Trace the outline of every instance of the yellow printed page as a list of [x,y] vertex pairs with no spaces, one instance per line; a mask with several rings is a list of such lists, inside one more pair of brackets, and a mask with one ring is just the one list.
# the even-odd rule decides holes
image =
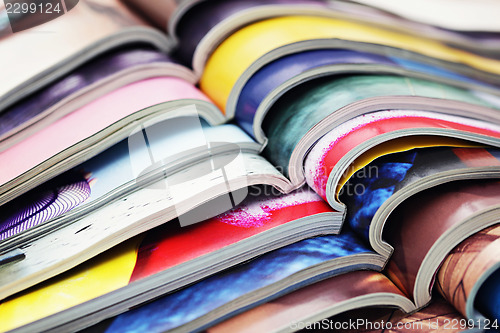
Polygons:
[[142,237],[136,237],[109,250],[104,253],[69,271],[17,295],[0,304],[0,331],[4,332],[22,326],[72,307],[122,287],[128,285],[136,262],[138,247]]
[[445,146],[452,147],[481,147],[485,146],[467,141],[448,137],[430,136],[413,136],[411,137],[405,137],[392,140],[380,144],[369,150],[357,158],[347,169],[342,175],[336,190],[336,194],[337,198],[341,189],[354,173],[363,168],[376,159],[385,155],[406,151],[416,148],[421,148]]
[[232,88],[239,77],[254,61],[268,52],[282,46],[305,40],[334,38],[383,45],[411,51],[441,60],[464,64],[483,71],[500,74],[500,61],[483,57],[464,51],[452,48],[433,40],[382,29],[359,23],[330,18],[306,16],[289,16],[264,20],[245,27],[228,37],[214,52],[208,60],[200,82],[201,89],[211,97],[220,108],[225,111],[226,102]]

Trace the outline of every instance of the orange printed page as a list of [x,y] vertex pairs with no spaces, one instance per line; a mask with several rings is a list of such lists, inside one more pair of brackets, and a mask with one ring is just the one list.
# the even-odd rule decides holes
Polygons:
[[436,286],[440,293],[466,317],[466,303],[473,287],[483,274],[500,261],[500,225],[496,225],[481,231],[465,240],[450,253],[444,262],[438,274]]

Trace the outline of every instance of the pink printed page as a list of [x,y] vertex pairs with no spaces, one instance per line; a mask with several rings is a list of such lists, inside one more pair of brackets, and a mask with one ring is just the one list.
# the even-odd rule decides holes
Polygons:
[[359,116],[344,123],[329,132],[318,141],[308,154],[304,163],[304,171],[307,184],[326,200],[326,187],[331,170],[349,151],[364,142],[383,134],[400,130],[420,128],[434,129],[443,128],[500,138],[500,126],[479,120],[427,111],[403,110],[389,110],[375,112]]
[[118,89],[60,119],[53,124],[16,145],[0,153],[0,186],[26,172],[52,156],[91,136],[123,118],[145,108],[164,102],[183,99],[195,99],[209,101],[207,97],[191,84],[179,78],[167,77],[160,77],[137,82]]

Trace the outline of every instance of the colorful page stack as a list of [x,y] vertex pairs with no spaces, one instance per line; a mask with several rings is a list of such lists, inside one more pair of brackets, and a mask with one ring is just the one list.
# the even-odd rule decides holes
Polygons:
[[328,330],[342,332],[489,332],[500,329],[500,27],[494,13],[500,12],[500,4],[484,0],[465,4],[443,0],[414,3],[409,1],[251,0],[63,0],[59,1],[5,0],[0,6],[0,194],[0,332],[283,332]]

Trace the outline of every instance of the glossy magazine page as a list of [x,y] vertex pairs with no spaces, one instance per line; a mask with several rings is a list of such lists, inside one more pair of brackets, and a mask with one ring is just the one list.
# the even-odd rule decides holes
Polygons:
[[[337,261],[365,253],[372,253],[351,233],[345,230],[340,235],[319,237],[298,242],[262,256],[246,264],[220,274],[215,275],[189,287],[119,316],[114,320],[106,331],[111,332],[144,328],[151,331],[163,331],[178,328],[179,330],[198,329],[211,322],[222,320],[221,313],[211,317],[211,312],[219,309],[224,313],[236,313],[248,308],[242,304],[255,305],[276,297],[282,292],[292,290],[346,270],[354,270],[362,268],[377,267],[361,260],[352,262],[342,269],[338,266],[332,266],[327,273],[317,276],[307,274],[298,281],[293,278],[295,273],[305,272],[312,267]],[[268,287],[273,288],[268,292],[259,291]],[[251,296],[257,293],[262,297]],[[231,301],[235,305],[228,305]]]
[[[1,39],[0,48],[0,67],[3,75],[10,79],[0,82],[0,111],[8,106],[49,83],[97,55],[115,47],[126,44],[143,43],[151,45],[160,50],[166,51],[171,48],[167,39],[158,31],[149,27],[147,23],[129,9],[119,0],[96,1],[92,0],[80,0],[77,5],[65,14],[44,24],[19,32],[13,33]],[[134,30],[138,30],[138,34],[130,34]],[[33,15],[24,15],[29,18]]]
[[[258,235],[265,236],[265,231],[286,227],[287,223],[295,221],[304,225],[302,234],[307,235],[308,217],[316,216],[323,219],[326,225],[331,224],[330,228],[323,228],[322,233],[336,232],[332,221],[332,211],[325,202],[310,190],[301,191],[284,196],[273,196],[265,195],[267,189],[256,187],[246,201],[239,206],[216,217],[189,227],[181,227],[178,222],[173,221],[122,244],[91,260],[67,272],[5,300],[0,306],[2,330],[8,330],[60,312],[101,296],[91,308],[105,310],[101,302],[108,306],[113,305],[123,288],[132,282],[154,277],[157,285],[149,288],[154,289],[163,286],[163,292],[184,286],[172,282],[188,278],[191,283],[204,276],[209,272],[214,273],[224,268],[224,264],[219,262],[222,255],[227,260],[233,257],[247,260],[259,254],[253,247],[247,248],[247,253],[237,253],[239,242],[246,241],[259,243]],[[191,269],[186,270],[186,264],[198,259],[197,273]],[[113,303],[105,302],[105,294],[116,290],[115,296],[110,295]],[[287,242],[287,233],[278,233],[274,238]],[[29,317],[24,312],[17,312],[21,308],[31,308]],[[233,249],[217,255],[223,248]],[[61,320],[73,320],[62,315]],[[86,291],[89,286],[94,286],[91,292]],[[155,278],[155,274],[163,274],[163,278],[159,277]],[[139,298],[139,303],[148,300]],[[142,292],[150,292],[148,288]],[[261,191],[260,197],[256,191]]]

